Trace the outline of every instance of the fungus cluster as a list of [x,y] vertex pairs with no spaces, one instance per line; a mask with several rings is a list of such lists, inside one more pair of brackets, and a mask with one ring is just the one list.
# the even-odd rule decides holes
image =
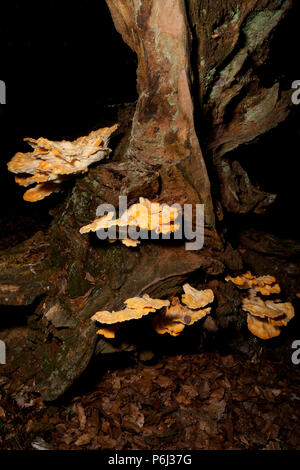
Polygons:
[[278,283],[276,283],[276,278],[273,276],[267,275],[256,277],[249,272],[248,272],[240,276],[234,278],[227,276],[224,280],[233,282],[238,288],[243,289],[251,289],[251,295],[258,292],[264,295],[277,294],[281,292],[280,287]]
[[232,282],[239,288],[248,290],[248,296],[242,300],[242,309],[247,312],[247,321],[248,329],[256,336],[262,339],[268,339],[279,336],[281,332],[280,327],[286,326],[295,315],[293,305],[289,302],[282,302],[278,299],[274,300],[265,300],[258,295],[267,296],[280,293],[280,286],[276,282],[276,278],[268,275],[264,276],[256,277],[249,273],[233,278],[228,275],[225,279]]
[[181,296],[182,304],[177,296],[171,299],[171,306],[167,308],[163,314],[153,318],[153,326],[158,334],[163,334],[167,333],[173,336],[178,336],[184,329],[186,325],[191,325],[200,320],[210,313],[211,307],[203,308],[214,301],[214,292],[210,289],[202,290],[200,291],[192,287],[188,284],[184,284],[183,289],[185,293]]
[[200,291],[192,287],[188,283],[183,286],[184,293],[182,296],[182,304],[178,297],[172,297],[171,302],[168,300],[152,299],[146,294],[141,297],[136,297],[125,300],[126,307],[122,310],[118,311],[100,311],[93,315],[91,319],[105,325],[96,332],[108,338],[114,338],[120,323],[135,319],[139,319],[144,316],[154,312],[159,311],[152,320],[155,331],[159,334],[163,334],[167,333],[173,336],[177,336],[182,332],[186,325],[191,325],[203,318],[211,312],[211,307],[204,308],[215,299],[212,289],[208,289]]
[[20,185],[26,187],[36,183],[34,187],[26,191],[23,196],[24,200],[32,202],[41,200],[55,191],[60,191],[62,183],[74,175],[87,172],[88,166],[106,157],[112,151],[107,147],[111,134],[118,128],[117,124],[111,127],[102,128],[92,132],[87,136],[81,137],[74,141],[51,141],[42,137],[36,140],[31,138],[23,139],[33,148],[33,152],[21,153],[17,152],[8,164],[8,170],[16,174],[15,181]]
[[105,327],[97,331],[97,334],[103,335],[107,338],[114,338],[117,330],[120,323],[134,319],[139,319],[148,314],[164,307],[168,307],[170,304],[169,300],[152,299],[146,294],[141,297],[130,298],[125,301],[126,308],[122,310],[109,312],[110,311],[100,311],[95,313],[91,319],[98,322],[108,325],[113,325],[113,327]]
[[[131,205],[119,218],[115,218],[115,212],[108,212],[108,214],[94,220],[91,224],[84,226],[79,230],[81,234],[92,232],[102,229],[108,229],[112,227],[124,228],[133,227],[140,230],[154,231],[158,234],[165,234],[172,233],[178,230],[181,224],[175,222],[179,215],[179,211],[177,208],[156,202],[152,202],[145,198],[141,197],[139,199],[139,203]],[[127,246],[132,247],[136,247],[140,242],[139,240],[135,240],[128,238],[120,238],[121,242]],[[108,241],[117,241],[111,239]]]

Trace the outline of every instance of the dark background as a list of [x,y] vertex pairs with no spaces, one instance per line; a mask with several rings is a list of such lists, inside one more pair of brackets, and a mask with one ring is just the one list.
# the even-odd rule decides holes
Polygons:
[[[58,1],[36,3],[31,1],[7,3],[5,13],[1,13],[0,26],[1,59],[0,79],[7,83],[7,104],[0,106],[0,169],[1,173],[0,188],[0,238],[5,238],[5,245],[14,243],[13,231],[23,230],[25,236],[49,223],[48,210],[64,195],[56,195],[34,204],[23,201],[24,188],[17,187],[13,175],[7,171],[6,164],[17,151],[30,151],[29,147],[21,140],[25,137],[37,138],[41,136],[51,139],[75,138],[101,126],[106,117],[112,116],[112,105],[136,100],[136,56],[126,45],[115,29],[105,0],[84,0],[75,3]],[[239,148],[231,157],[238,159],[249,174],[252,181],[264,190],[278,194],[278,199],[266,216],[229,218],[229,223],[233,220],[246,223],[290,237],[296,237],[298,225],[299,177],[298,168],[300,133],[300,106],[294,106],[288,120],[250,145]],[[294,9],[277,31],[269,64],[259,73],[265,77],[265,85],[273,83],[274,76],[279,78],[284,88],[289,88],[293,80],[300,79],[297,49],[299,22],[298,10]]]

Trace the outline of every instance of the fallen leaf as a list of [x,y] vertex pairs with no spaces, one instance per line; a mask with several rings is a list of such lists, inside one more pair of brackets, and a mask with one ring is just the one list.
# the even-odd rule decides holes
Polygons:
[[93,437],[93,435],[89,434],[83,434],[75,441],[75,445],[78,446],[82,446],[86,445],[90,443]]

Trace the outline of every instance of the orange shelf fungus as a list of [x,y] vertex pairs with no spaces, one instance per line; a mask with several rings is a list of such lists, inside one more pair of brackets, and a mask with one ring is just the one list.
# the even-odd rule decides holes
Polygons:
[[[164,234],[173,233],[179,229],[180,224],[175,222],[178,217],[179,213],[178,209],[167,205],[149,201],[149,200],[142,197],[139,198],[139,203],[134,204],[125,211],[120,218],[114,218],[114,212],[110,212],[104,216],[96,219],[90,224],[83,226],[80,230],[81,234],[92,232],[102,229],[108,229],[112,227],[128,227],[133,226],[139,229],[152,231],[153,230],[158,234]],[[129,247],[135,247],[141,242],[138,240],[133,240],[129,238],[121,239],[119,240],[125,245]]]
[[181,304],[179,298],[177,297],[172,298],[170,307],[168,307],[164,313],[153,318],[153,326],[158,334],[163,334],[167,333],[173,336],[177,336],[182,332],[186,325],[191,325],[200,320],[210,313],[211,309],[210,307],[204,308],[205,307],[214,300],[214,295],[212,290],[210,289],[199,291],[195,289],[186,283],[183,287],[185,294],[182,295],[182,300],[187,306]]
[[243,299],[242,304],[242,309],[247,312],[247,323],[249,331],[259,338],[264,340],[279,336],[281,332],[280,326],[286,326],[291,319],[295,316],[294,307],[289,301],[284,303],[279,300],[274,301],[270,300],[264,300],[257,295],[259,293],[264,296],[268,296],[272,294],[278,294],[281,290],[279,285],[276,281],[275,277],[269,275],[256,277],[249,273],[233,278],[228,275],[225,279],[232,282],[241,289],[248,289],[248,297]]
[[263,319],[260,319],[248,314],[247,321],[247,325],[250,332],[257,337],[265,340],[273,338],[279,336],[281,332],[280,328],[277,327],[271,324],[267,320]]
[[36,140],[31,138],[23,139],[33,148],[33,152],[21,153],[17,152],[8,164],[9,171],[16,174],[15,180],[17,184],[26,187],[31,185],[37,183],[33,188],[26,191],[23,197],[25,201],[35,202],[43,199],[55,191],[59,191],[63,182],[74,175],[87,172],[88,166],[106,157],[112,151],[107,147],[111,134],[118,128],[117,124],[111,127],[102,128],[92,132],[87,136],[81,137],[73,141],[51,141],[41,137]]
[[54,192],[58,192],[61,189],[59,184],[57,184],[50,182],[51,183],[46,183],[38,184],[32,188],[26,191],[23,196],[23,199],[28,202],[35,202],[43,199],[48,196]]
[[182,295],[182,302],[186,305],[191,309],[197,309],[202,308],[214,301],[214,292],[210,289],[202,290],[200,291],[192,287],[188,284],[184,284],[183,287],[185,294]]
[[97,333],[98,334],[103,336],[108,339],[114,339],[116,333],[119,328],[119,324],[115,324],[113,325],[105,326],[105,327],[98,330]]
[[134,240],[126,238],[127,239],[122,239],[122,242],[125,246],[130,247],[135,247],[139,245],[140,243],[140,241],[136,240]]
[[231,276],[227,276],[224,280],[233,282],[238,288],[243,289],[247,289],[251,288],[255,291],[259,292],[263,295],[268,295],[280,293],[280,287],[278,283],[276,283],[276,277],[268,275],[256,277],[251,274],[252,273],[247,272],[246,274],[232,278]]
[[143,297],[136,297],[125,300],[126,308],[122,310],[109,312],[110,311],[101,311],[97,312],[93,315],[91,319],[98,322],[106,324],[112,324],[119,323],[127,321],[134,319],[139,319],[148,314],[162,308],[170,305],[170,302],[167,300],[151,299],[146,293]]
[[243,310],[247,311],[248,315],[247,321],[249,330],[258,337],[262,339],[269,339],[277,336],[281,333],[280,327],[288,325],[287,324],[295,315],[293,306],[290,302],[282,303],[270,301],[264,301],[258,297],[250,300],[244,298],[243,305]]
[[[150,313],[154,313],[159,310],[152,320],[154,328],[158,334],[163,334],[167,333],[173,336],[178,336],[184,329],[186,325],[191,325],[200,320],[209,314],[212,308],[206,306],[214,300],[214,295],[211,289],[199,291],[191,287],[188,283],[183,286],[185,294],[182,296],[192,307],[181,304],[179,297],[173,297],[170,304],[169,300],[152,299],[146,294],[141,297],[137,297],[129,298],[124,302],[126,306],[123,310],[117,311],[101,311],[97,312],[92,316],[91,320],[104,324],[97,332],[107,338],[115,338],[115,333],[121,323],[134,319],[137,320]],[[190,296],[191,298],[187,298],[184,296]]]

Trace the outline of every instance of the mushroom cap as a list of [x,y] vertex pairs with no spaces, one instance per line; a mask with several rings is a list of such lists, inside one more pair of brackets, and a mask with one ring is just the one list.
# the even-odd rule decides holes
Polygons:
[[234,278],[230,276],[226,276],[224,280],[233,282],[238,288],[243,289],[250,289],[250,288],[254,291],[259,292],[263,295],[269,295],[277,293],[280,293],[280,287],[278,283],[276,283],[276,277],[269,275],[260,276],[256,277],[249,272],[241,275]]
[[119,329],[119,325],[117,324],[113,325],[111,325],[104,328],[99,329],[96,333],[103,336],[108,339],[112,339],[115,338],[116,331]]
[[214,294],[211,289],[201,290],[200,291],[194,288],[188,284],[184,284],[183,287],[185,294],[182,295],[182,302],[187,305],[191,309],[197,309],[202,308],[209,304],[213,302],[214,298]]
[[34,187],[28,190],[24,193],[23,198],[25,201],[34,202],[41,200],[42,200],[47,196],[54,192],[60,191],[61,188],[60,185],[52,183],[45,183],[41,184],[38,184]]
[[127,321],[134,319],[140,319],[142,316],[147,315],[151,312],[155,312],[155,309],[151,308],[142,308],[138,309],[126,308],[120,311],[111,311],[113,312],[105,311],[101,311],[97,312],[93,315],[91,319],[98,322],[106,324],[112,324],[119,323]]
[[256,336],[262,339],[269,339],[280,335],[280,327],[287,325],[289,321],[295,316],[293,305],[289,302],[280,302],[280,300],[274,301],[269,300],[265,301],[261,298],[257,296],[257,292],[267,296],[280,293],[281,289],[274,276],[267,275],[256,277],[249,272],[234,278],[227,276],[225,281],[231,281],[241,289],[248,289],[248,298],[244,298],[242,302],[242,309],[248,313],[247,319],[248,329]]
[[147,294],[145,294],[141,297],[136,297],[128,299],[125,302],[128,308],[134,309],[137,308],[149,308],[149,307],[155,310],[157,310],[170,305],[170,300],[153,299]]
[[168,333],[174,336],[178,336],[183,330],[186,325],[191,325],[200,320],[210,313],[211,309],[210,307],[203,309],[193,310],[181,304],[178,297],[173,297],[171,300],[171,306],[167,308],[164,313],[153,318],[153,325],[155,329],[158,334],[163,334]]
[[261,339],[265,340],[273,338],[279,336],[281,331],[280,328],[270,323],[267,318],[264,319],[252,316],[251,314],[248,314],[247,320],[248,328],[252,334],[253,334]]
[[127,238],[123,239],[121,239],[121,241],[125,246],[130,247],[135,247],[139,245],[140,243],[140,241],[138,240],[134,240]]
[[112,211],[105,215],[101,217],[96,219],[90,224],[83,227],[81,227],[80,232],[81,234],[91,232],[89,231],[95,232],[100,229],[106,229],[112,226],[116,225],[117,220],[115,219],[114,218],[115,212]]
[[164,334],[168,333],[172,336],[177,336],[184,330],[185,326],[183,323],[175,322],[170,319],[165,318],[158,316],[157,316],[152,319],[152,323],[155,330],[158,334]]
[[39,183],[36,187],[26,192],[24,196],[25,200],[32,202],[42,199],[55,191],[55,186],[47,186],[47,191],[44,186],[39,186],[40,183],[52,182],[58,184],[62,183],[68,175],[73,175],[86,172],[89,165],[102,159],[110,153],[110,149],[107,146],[110,135],[117,129],[118,125],[114,125],[91,132],[88,136],[81,137],[73,141],[51,141],[41,137],[36,140],[31,138],[23,139],[35,150],[25,153],[17,152],[8,164],[8,170],[18,175],[15,180],[20,186],[28,186],[35,183]]
[[278,311],[278,309],[272,307],[272,305],[267,305],[267,302],[266,302],[262,299],[258,297],[254,297],[250,299],[243,299],[242,304],[242,308],[249,313],[254,316],[263,318],[267,317],[268,318],[274,318],[282,316],[282,312]]
[[289,322],[295,315],[295,311],[293,306],[290,302],[280,303],[275,302],[271,301],[267,301],[266,303],[268,307],[269,308],[273,308],[275,309],[279,312],[281,312],[281,316],[274,318],[275,319],[270,319],[270,323],[275,325],[278,326],[286,326]]
[[269,318],[272,323],[278,326],[285,326],[293,318],[295,314],[293,305],[289,302],[284,303],[272,301],[269,300],[265,301],[259,297],[255,297],[250,299],[243,299],[242,308],[253,316],[263,318]]
[[243,299],[242,306],[243,310],[248,312],[247,322],[248,328],[253,334],[262,339],[269,339],[278,336],[281,331],[279,327],[286,326],[290,320],[294,317],[295,314],[293,305],[289,302],[284,303],[277,301],[277,302],[268,300],[266,301],[258,297],[252,297],[248,299]]
[[191,309],[182,305],[177,297],[172,299],[172,305],[166,309],[165,317],[173,321],[173,322],[177,322],[181,323],[185,325],[191,325],[205,317],[211,310],[210,308],[194,310]]
[[150,313],[169,305],[170,303],[168,300],[152,299],[146,294],[142,297],[136,297],[125,300],[126,308],[122,310],[109,312],[110,311],[101,311],[97,312],[93,315],[91,319],[98,322],[106,324],[113,324],[140,318]]

